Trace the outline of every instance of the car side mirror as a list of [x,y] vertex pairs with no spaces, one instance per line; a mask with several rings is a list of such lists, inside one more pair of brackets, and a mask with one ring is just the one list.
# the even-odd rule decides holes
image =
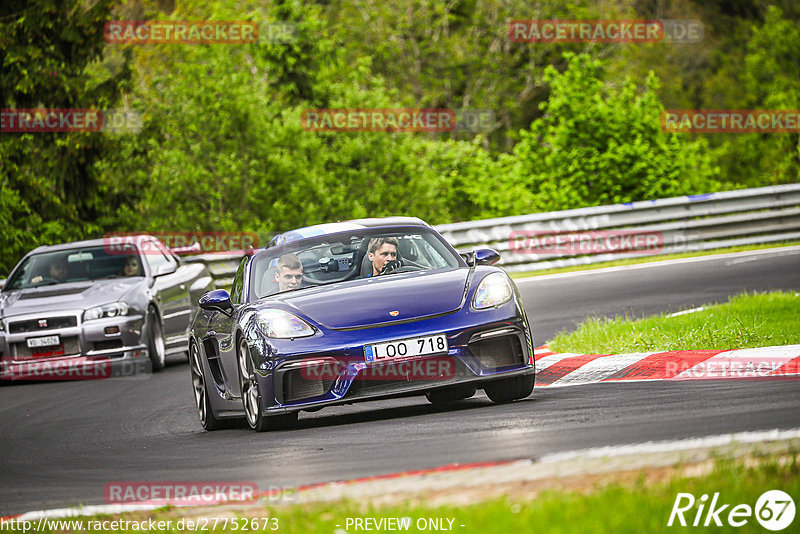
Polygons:
[[500,253],[494,249],[488,248],[482,248],[473,250],[474,265],[492,265],[498,262],[501,258]]
[[0,280],[0,291],[4,286],[6,281],[7,280],[4,279]]
[[230,316],[233,306],[231,302],[229,293],[223,289],[217,289],[208,292],[201,296],[199,303],[200,308],[209,311],[219,311],[229,316]]
[[177,265],[170,263],[166,263],[159,266],[156,270],[154,277],[170,274],[174,273],[177,269]]

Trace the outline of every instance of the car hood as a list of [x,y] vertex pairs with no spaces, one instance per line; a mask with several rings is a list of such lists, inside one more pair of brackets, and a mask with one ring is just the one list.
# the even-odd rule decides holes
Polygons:
[[469,269],[463,268],[446,271],[400,273],[308,289],[282,295],[280,300],[322,326],[334,329],[345,329],[372,326],[453,312],[462,306]]
[[0,293],[0,316],[7,317],[31,313],[52,312],[63,310],[85,309],[119,300],[135,286],[144,282],[142,278],[127,278],[125,279],[108,279],[44,286],[19,290],[7,291]]

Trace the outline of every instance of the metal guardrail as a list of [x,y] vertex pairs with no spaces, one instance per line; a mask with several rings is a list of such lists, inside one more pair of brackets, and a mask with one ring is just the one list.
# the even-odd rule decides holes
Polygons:
[[231,287],[234,275],[245,253],[240,251],[235,253],[219,253],[205,254],[193,256],[182,256],[183,262],[201,262],[206,264],[214,281],[217,288],[222,288],[227,289]]
[[[578,209],[441,225],[436,228],[457,249],[469,249],[487,246],[500,251],[502,259],[500,265],[508,271],[530,271],[557,267],[588,264],[625,258],[658,255],[800,239],[800,184],[784,185]],[[637,234],[644,242],[649,236],[654,243],[637,246],[631,242]],[[628,246],[622,243],[627,236]]]
[[[502,256],[499,265],[508,271],[531,271],[557,267],[589,264],[618,259],[794,240],[800,240],[800,184],[783,185],[612,205],[439,225],[435,228],[457,249],[466,250],[483,247],[495,248]],[[217,254],[184,257],[184,261],[200,261],[207,264],[218,287],[229,287],[243,253],[233,254]],[[634,245],[637,234],[645,241],[644,246]],[[658,242],[646,243],[647,237]],[[605,246],[595,246],[605,240]],[[579,245],[592,243],[588,248]],[[538,246],[529,246],[535,240]]]

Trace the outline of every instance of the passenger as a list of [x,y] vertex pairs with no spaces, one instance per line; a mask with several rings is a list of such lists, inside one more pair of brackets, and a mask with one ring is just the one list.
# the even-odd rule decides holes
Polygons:
[[127,277],[140,276],[140,265],[138,257],[132,255],[126,257],[125,261],[122,268],[122,275]]
[[275,280],[278,284],[280,292],[297,289],[301,287],[303,280],[303,265],[297,255],[290,253],[281,256],[278,261],[275,276]]

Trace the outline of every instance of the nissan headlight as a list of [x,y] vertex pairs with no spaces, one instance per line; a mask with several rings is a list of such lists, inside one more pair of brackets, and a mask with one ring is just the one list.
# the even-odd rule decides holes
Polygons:
[[112,304],[95,307],[84,311],[83,317],[83,321],[88,321],[105,318],[110,318],[127,315],[129,310],[128,304],[124,302],[117,302]]
[[476,309],[484,309],[498,306],[507,302],[513,297],[513,292],[510,281],[504,273],[497,272],[488,275],[481,281],[475,293],[473,300],[473,307]]
[[298,338],[312,336],[315,332],[307,323],[295,315],[286,311],[275,309],[260,310],[257,314],[257,324],[266,336],[273,338],[286,339]]

